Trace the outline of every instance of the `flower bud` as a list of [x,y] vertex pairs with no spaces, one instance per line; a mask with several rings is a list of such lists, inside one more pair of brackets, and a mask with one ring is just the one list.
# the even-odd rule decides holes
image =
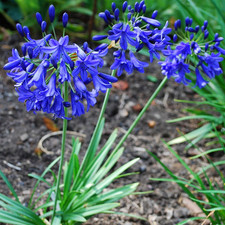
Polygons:
[[189,27],[186,29],[190,32],[195,32],[195,29],[191,27]]
[[104,12],[100,12],[102,13],[99,13],[99,17],[103,19],[104,19],[105,23],[108,24],[109,24],[109,22]]
[[115,2],[112,2],[112,11],[114,12],[116,8],[116,6]]
[[93,50],[97,51],[100,51],[106,49],[108,46],[108,44],[104,43],[98,46]]
[[205,46],[205,53],[208,49],[209,45],[209,43],[206,43]]
[[187,17],[186,16],[185,23],[188,28],[190,21],[189,17]]
[[175,31],[176,31],[178,27],[177,26],[177,21],[175,21],[174,25]]
[[122,9],[123,12],[125,12],[128,4],[127,5],[127,1],[126,0],[123,4]]
[[16,26],[16,28],[19,34],[23,37],[24,37],[24,32],[21,24],[19,23],[17,23]]
[[141,11],[145,2],[142,0],[139,5],[138,10],[138,12],[142,12]]
[[131,14],[130,11],[127,15],[127,18],[129,22],[131,18]]
[[28,54],[30,59],[34,58],[33,57],[33,50],[30,46],[28,49]]
[[173,36],[173,42],[176,42],[178,37],[177,36],[175,33]]
[[115,19],[117,22],[119,19],[119,14],[120,12],[118,8],[116,8],[114,13]]
[[195,32],[198,33],[200,27],[199,26],[198,24],[195,28]]
[[26,25],[25,27],[24,25],[23,30],[26,35],[30,33],[29,29]]
[[65,28],[67,26],[68,20],[68,15],[65,11],[62,18],[63,27]]
[[55,7],[52,5],[50,5],[49,8],[49,16],[51,23],[54,21],[55,15]]
[[107,19],[110,21],[111,21],[111,15],[109,11],[107,10],[105,10],[105,14]]
[[23,56],[27,55],[26,54],[26,48],[27,50],[26,45],[23,45],[21,48]]
[[210,33],[206,30],[205,29],[204,36],[204,40],[208,38],[209,34]]
[[143,13],[147,12],[146,11],[146,5],[144,4],[142,8]]
[[42,21],[42,17],[40,13],[38,11],[36,14],[36,19],[39,25],[41,26]]
[[107,38],[109,36],[107,35],[95,35],[92,39],[95,41],[99,41]]
[[190,36],[190,37],[191,42],[194,37],[194,35],[193,32]]
[[207,29],[208,23],[208,21],[206,19],[204,22],[203,28],[204,26],[204,30]]
[[135,12],[138,12],[139,4],[137,1],[134,6],[135,10]]
[[158,11],[156,9],[152,14],[151,18],[154,19],[157,17]]
[[181,20],[179,18],[177,21],[177,27],[180,28],[181,28]]
[[44,32],[46,28],[47,24],[46,21],[42,21],[41,25],[41,29],[43,33]]

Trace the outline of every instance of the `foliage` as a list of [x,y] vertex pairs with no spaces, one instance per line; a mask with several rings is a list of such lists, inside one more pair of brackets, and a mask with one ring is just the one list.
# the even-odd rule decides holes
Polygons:
[[[156,181],[166,181],[173,182],[177,183],[188,196],[192,200],[196,203],[205,215],[205,217],[195,217],[186,220],[178,224],[185,224],[192,220],[204,220],[208,219],[214,225],[221,224],[225,224],[225,208],[224,204],[225,200],[225,187],[224,185],[225,181],[224,174],[222,170],[221,166],[225,165],[225,161],[224,160],[213,162],[210,158],[208,154],[212,152],[225,151],[223,143],[221,143],[221,148],[213,149],[206,152],[203,152],[191,158],[191,159],[195,159],[201,157],[205,157],[209,164],[210,165],[202,167],[199,172],[193,171],[189,165],[181,158],[171,146],[165,143],[166,146],[173,155],[183,166],[188,172],[192,178],[189,179],[175,175],[154,153],[148,151],[149,155],[153,157],[163,168],[171,178],[151,178],[151,180]],[[210,174],[213,172],[208,170],[213,168],[217,175],[218,179],[214,179]]]
[[[219,47],[222,38],[217,35],[212,37],[213,29],[209,28],[212,45],[207,54],[208,48],[200,46],[198,37],[192,42],[194,32],[205,39],[208,34],[206,21],[200,35],[198,32],[200,27],[191,28],[192,20],[188,18],[186,22],[185,32],[193,34],[183,38],[179,44],[170,43],[170,33],[172,29],[166,23],[162,29],[158,29],[161,23],[155,19],[159,12],[155,11],[147,17],[144,15],[150,2],[142,1],[131,6],[126,2],[118,2],[123,15],[123,23],[119,18],[119,10],[114,3],[111,7],[113,12],[106,10],[99,15],[109,26],[111,30],[105,35],[95,35],[94,40],[100,41],[106,38],[112,42],[109,46],[105,43],[92,50],[85,41],[82,48],[75,44],[69,45],[69,38],[65,33],[66,26],[70,29],[67,12],[63,14],[63,36],[58,40],[55,33],[54,24],[57,28],[57,19],[55,22],[55,8],[51,4],[49,8],[49,17],[53,34],[46,35],[46,21],[42,21],[41,13],[37,13],[36,18],[42,30],[43,39],[37,40],[31,38],[29,28],[18,23],[16,27],[21,36],[27,41],[21,48],[23,56],[19,55],[16,49],[12,49],[12,54],[4,68],[11,71],[7,74],[15,80],[20,101],[26,103],[27,111],[43,111],[49,113],[54,113],[55,117],[63,118],[63,126],[61,152],[61,156],[51,163],[41,176],[30,174],[37,182],[32,193],[28,208],[23,206],[12,186],[1,171],[0,174],[15,198],[13,201],[4,195],[0,195],[0,206],[4,209],[0,210],[0,222],[15,224],[43,224],[66,225],[79,224],[86,221],[90,217],[99,213],[116,213],[111,209],[118,206],[118,200],[130,194],[134,194],[138,183],[131,184],[109,190],[110,184],[116,179],[135,173],[122,174],[139,159],[134,159],[117,169],[113,169],[124,150],[122,145],[142,117],[166,82],[167,78],[174,77],[176,82],[187,84],[185,74],[189,74],[195,62],[186,58],[194,55],[199,58],[196,69],[201,65],[203,70],[207,74],[200,63],[206,63],[205,67],[213,72],[211,79],[223,72],[218,64],[223,58],[218,57],[211,51],[216,50],[223,54],[225,50]],[[113,132],[103,147],[98,150],[104,125],[104,115],[110,93],[111,83],[116,82],[115,73],[119,76],[125,71],[129,74],[135,70],[143,73],[148,63],[140,61],[134,56],[139,50],[144,51],[144,45],[148,48],[147,53],[152,63],[153,58],[160,58],[160,52],[171,57],[162,68],[165,77],[158,86],[134,121],[114,148],[117,132]],[[220,190],[220,184],[211,181],[207,174],[207,168],[203,169],[204,178],[194,172],[168,144],[169,149],[185,168],[194,178],[190,180],[182,179],[173,174],[154,154],[150,153],[172,177],[172,181],[177,182],[183,189],[198,205],[207,216],[209,211],[213,212],[214,217],[209,217],[212,223],[224,222],[224,196],[224,190]],[[73,149],[69,160],[64,162],[68,113],[68,108],[72,107],[72,115],[79,116],[85,113],[84,106],[80,101],[87,100],[87,110],[96,103],[95,97],[97,97],[99,91],[106,93],[104,102],[94,131],[83,160],[80,154],[81,143],[77,140],[73,140]],[[206,83],[197,86],[205,89],[196,89],[206,102],[222,115],[221,120],[215,118],[214,113],[210,114],[204,112],[190,118],[205,119],[209,123],[183,138],[192,138],[196,142],[206,135],[209,130],[219,137],[216,127],[219,121],[223,121],[223,99],[217,99],[219,95],[223,96],[225,86],[221,86],[224,78],[219,78],[205,88]],[[73,0],[63,1],[54,1],[57,15],[63,10],[70,9],[70,12],[83,13],[90,16],[92,14],[89,8],[80,8],[91,1],[77,1],[75,8]],[[29,15],[31,9],[43,13],[42,9],[46,11],[46,2],[36,0],[28,3],[24,7],[25,1],[17,0],[16,2],[20,7],[22,14]],[[111,67],[112,76],[98,72],[97,67],[101,67],[105,64],[101,57],[106,55],[112,46],[116,49],[113,54],[115,60]],[[40,182],[44,182],[49,188],[35,200],[34,194]],[[224,178],[217,165],[225,162],[213,163],[208,159],[220,176],[224,184]],[[189,187],[206,196],[207,200],[199,200]],[[184,7],[183,1],[178,0],[178,9],[183,7],[182,14],[185,10],[193,17],[192,11]],[[52,168],[60,159],[60,163],[57,176]],[[86,85],[93,82],[95,91],[89,92]],[[44,176],[50,172],[53,180],[49,182]],[[198,9],[193,2],[189,0],[191,6],[197,14]],[[194,18],[198,24],[202,24],[200,13],[200,19]],[[210,56],[209,62],[200,58]],[[223,146],[219,149],[213,149],[208,152],[223,150]],[[223,139],[219,138],[219,142],[223,145]],[[195,78],[199,81],[198,72]],[[129,59],[126,55],[129,50]]]
[[[81,160],[80,152],[81,144],[78,139],[74,139],[72,146],[73,146],[71,155],[68,161],[64,165],[63,185],[60,186],[61,191],[58,197],[54,195],[56,186],[56,175],[52,169],[53,166],[58,162],[59,158],[54,161],[49,166],[40,176],[33,174],[28,175],[38,180],[30,200],[29,208],[27,208],[20,203],[17,195],[5,176],[0,172],[1,176],[13,194],[16,200],[12,200],[4,195],[0,195],[0,206],[6,210],[0,210],[0,222],[11,224],[37,224],[41,225],[45,223],[52,214],[52,210],[48,211],[49,207],[53,206],[55,196],[58,200],[58,207],[53,224],[79,224],[79,222],[84,222],[93,215],[100,213],[117,213],[111,210],[111,209],[119,206],[118,200],[128,195],[133,194],[139,184],[137,183],[130,184],[112,189],[108,186],[118,178],[133,174],[121,174],[135,163],[139,159],[135,159],[125,164],[119,168],[111,172],[110,172],[117,162],[123,153],[124,148],[115,149],[110,153],[117,136],[117,132],[116,130],[112,133],[103,147],[97,152],[104,125],[104,120],[102,120],[98,130],[94,135],[91,148],[89,147],[83,160]],[[40,196],[36,199],[34,199],[34,193],[40,182],[43,182],[48,185],[48,189]],[[55,179],[54,179],[52,184],[44,178],[47,173],[51,173]],[[43,197],[46,199],[46,203],[40,205]],[[40,214],[40,219],[39,217],[35,214]]]

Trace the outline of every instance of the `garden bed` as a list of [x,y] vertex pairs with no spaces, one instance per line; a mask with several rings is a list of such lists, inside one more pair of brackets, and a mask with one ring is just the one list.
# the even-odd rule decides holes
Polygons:
[[[168,141],[178,136],[176,129],[186,132],[196,128],[196,123],[185,122],[168,124],[166,120],[181,117],[183,113],[184,104],[174,102],[174,99],[180,99],[193,100],[198,98],[194,91],[183,85],[179,85],[170,79],[165,87],[157,97],[139,124],[134,130],[124,145],[125,153],[117,163],[118,167],[137,157],[141,159],[127,172],[139,172],[139,174],[119,179],[112,187],[117,187],[134,182],[141,182],[137,191],[154,191],[150,194],[130,196],[120,201],[121,205],[117,210],[118,212],[134,214],[146,218],[150,223],[136,219],[119,215],[99,215],[90,219],[86,224],[105,225],[109,224],[128,225],[151,224],[172,225],[192,216],[196,216],[197,212],[190,209],[186,197],[176,183],[171,183],[150,181],[151,178],[168,176],[158,163],[146,153],[145,149],[152,151],[176,174],[180,176],[188,176],[186,172],[164,145],[162,140]],[[40,154],[35,150],[40,139],[46,134],[51,132],[43,121],[51,121],[51,115],[40,113],[35,114],[26,112],[26,108],[23,103],[18,102],[17,94],[13,86],[13,82],[6,76],[5,71],[1,70],[0,85],[0,168],[11,182],[22,202],[26,205],[35,183],[34,179],[26,175],[30,173],[41,174],[44,170],[60,153],[60,145],[61,139],[60,135],[50,137],[42,144],[49,152]],[[118,90],[118,85],[112,89],[106,113],[106,122],[101,145],[106,141],[112,131],[117,128],[120,137],[128,128],[137,115],[139,110],[147,101],[163,77],[156,62],[146,69],[146,74],[135,73],[129,76],[122,76],[118,79],[127,82],[128,86],[127,90]],[[77,132],[86,136],[82,140],[82,153],[86,149],[98,117],[104,97],[102,93],[98,98],[98,103],[86,114],[78,118],[74,118],[68,122],[68,130]],[[0,62],[2,67],[11,53],[11,47],[18,47],[17,39],[12,36],[9,42],[1,43],[0,53],[2,57]],[[189,162],[189,153],[184,151],[184,144],[174,147],[185,161]],[[9,190],[2,180],[0,180],[0,192],[10,196]],[[196,170],[206,163],[196,159],[194,164],[190,167]],[[53,121],[58,128],[62,130],[62,122],[59,118]],[[155,77],[159,80],[153,83],[147,79],[147,74]],[[38,190],[39,195],[45,190],[46,186],[42,184]],[[70,153],[70,142],[67,143],[66,158]],[[110,57],[105,59],[108,66],[111,61]]]

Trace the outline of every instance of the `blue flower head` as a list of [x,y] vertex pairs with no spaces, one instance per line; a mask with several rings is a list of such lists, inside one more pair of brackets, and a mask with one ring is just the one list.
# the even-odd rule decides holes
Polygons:
[[[185,20],[185,32],[181,32],[181,20],[177,20],[174,25],[175,27],[175,33],[173,37],[174,44],[166,49],[162,51],[166,57],[164,61],[158,63],[161,65],[162,73],[169,78],[174,77],[176,82],[183,83],[185,86],[194,81],[196,86],[202,88],[207,85],[210,79],[214,79],[216,75],[219,75],[223,72],[219,64],[223,59],[220,55],[222,54],[225,55],[225,50],[220,47],[219,48],[220,42],[224,39],[216,33],[213,40],[209,40],[209,33],[207,29],[208,21],[204,21],[204,23],[201,27],[201,30],[199,25],[194,26],[192,19],[187,17]],[[195,73],[195,79],[193,80],[193,76],[190,76],[191,72]],[[182,41],[178,42],[178,37],[180,37]]]
[[[28,27],[22,27],[21,24],[17,24],[16,27],[20,35],[25,38],[26,42],[22,47],[23,56],[20,56],[16,49],[12,49],[12,56],[8,58],[8,62],[4,67],[5,70],[9,70],[8,75],[16,82],[15,86],[19,96],[19,101],[26,103],[27,111],[53,113],[56,118],[69,119],[65,114],[65,107],[71,107],[71,114],[76,117],[83,115],[85,111],[89,111],[90,107],[95,105],[99,91],[103,92],[112,87],[112,83],[118,81],[115,77],[102,73],[99,70],[104,64],[102,57],[106,55],[108,51],[108,46],[103,44],[93,50],[89,48],[87,43],[80,47],[76,44],[71,44],[69,40],[69,36],[64,35],[58,39],[53,34],[46,34],[47,23],[43,21],[40,13],[36,13],[36,19],[41,28],[42,32],[43,38],[38,40],[31,38]],[[51,23],[55,20],[55,9],[52,4],[49,8],[49,15]],[[62,19],[64,30],[68,22],[68,14],[64,12]],[[86,100],[87,107],[83,106]],[[66,92],[68,92],[69,98],[67,96]]]
[[[114,47],[119,49],[114,56],[115,60],[110,69],[117,69],[117,75],[119,76],[125,71],[129,74],[136,70],[143,73],[147,64],[138,60],[134,54],[136,52],[140,51],[143,47],[147,47],[149,52],[150,62],[152,62],[154,58],[160,59],[160,55],[159,52],[163,50],[168,44],[171,38],[167,35],[171,32],[171,28],[168,28],[168,21],[163,29],[159,29],[161,23],[156,19],[157,11],[154,11],[151,17],[145,16],[146,8],[145,1],[143,0],[140,3],[136,2],[134,6],[128,5],[127,1],[122,3],[122,13],[124,19],[120,22],[120,10],[117,8],[115,3],[112,3],[112,14],[109,10],[105,10],[105,12],[101,12],[99,15],[105,22],[110,28],[107,35],[97,35],[93,37],[93,40],[98,41],[105,39],[108,39],[111,43],[108,48]],[[129,59],[128,60],[125,55],[129,55]],[[131,52],[128,54],[126,52]]]

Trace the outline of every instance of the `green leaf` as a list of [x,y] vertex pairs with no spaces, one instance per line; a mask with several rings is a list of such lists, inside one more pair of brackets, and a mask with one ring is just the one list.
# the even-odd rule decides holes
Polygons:
[[[43,178],[50,170],[60,159],[60,157],[59,157],[55,159],[45,170],[40,177],[41,177]],[[32,208],[36,205],[33,205],[31,206],[34,194],[40,182],[40,180],[38,180],[35,185],[32,192],[30,200],[28,206]]]
[[108,210],[114,208],[118,207],[121,204],[117,203],[105,203],[107,204],[103,204],[95,206],[94,206],[83,208],[79,210],[76,211],[76,213],[84,217],[88,217],[96,214],[103,213]]
[[155,76],[149,75],[147,75],[147,80],[154,83],[158,82],[158,80]]
[[168,145],[172,145],[185,142],[187,140],[191,140],[197,137],[197,136],[209,133],[213,128],[212,124],[205,124],[205,125],[189,133],[184,135],[184,136],[176,138],[168,142]]
[[14,189],[11,184],[8,180],[7,178],[1,170],[0,171],[0,176],[1,176],[3,180],[6,184],[13,195],[15,197],[16,201],[20,202],[18,197]]
[[[16,213],[20,214],[29,218],[33,221],[33,224],[41,225],[44,224],[42,220],[32,211],[28,208],[27,208],[20,203],[9,198],[1,194],[0,195],[0,200],[4,201],[6,204],[4,206],[5,209],[11,210],[12,214]],[[1,204],[3,204],[2,202]]]
[[[97,155],[90,164],[90,166],[85,169],[83,173],[83,177],[85,177],[85,179],[82,179],[82,181],[80,185],[84,185],[88,183],[94,183],[94,179],[93,179],[100,166],[101,166],[107,155],[112,146],[115,142],[117,135],[117,130],[114,130],[107,141],[103,147]],[[79,186],[76,188],[79,189]]]
[[[108,158],[104,164],[99,170],[93,178],[93,182],[97,183],[98,182],[108,173],[117,162],[119,158],[120,158],[124,151],[124,148],[119,148],[121,149],[115,150],[113,151]],[[122,175],[118,175],[117,177],[121,176]]]
[[63,214],[63,216],[62,220],[66,222],[70,220],[70,221],[77,222],[86,222],[86,219],[83,217],[77,214],[71,213],[67,213],[69,214]]
[[96,205],[100,203],[113,202],[117,201],[128,195],[133,194],[133,193],[136,189],[139,184],[140,183],[135,183],[131,184],[116,188],[109,191],[105,192],[101,194],[89,201],[89,205]]
[[85,154],[84,158],[80,167],[79,166],[79,170],[76,174],[76,177],[74,177],[74,181],[71,189],[74,190],[76,186],[78,181],[79,181],[81,172],[85,169],[88,164],[91,163],[94,157],[97,150],[98,145],[100,141],[104,126],[104,117],[101,121],[100,120],[96,126],[96,129],[92,135],[92,137],[87,150]]
[[109,175],[102,181],[100,183],[96,185],[95,190],[96,188],[97,193],[104,188],[110,184],[116,177],[122,173],[127,169],[137,162],[139,159],[140,158],[136,158],[122,166],[118,169]]
[[192,221],[199,220],[203,220],[207,218],[205,217],[191,217],[193,218],[189,218],[183,221],[178,223],[177,225],[183,225],[188,223]]
[[39,176],[35,174],[29,174],[27,175],[38,180],[39,181],[41,181],[45,183],[50,187],[51,187],[51,184],[47,181],[41,176]]
[[195,156],[189,158],[191,159],[195,159],[209,154],[215,152],[224,151],[224,148],[214,148],[216,149],[211,149],[207,151],[201,153]]

